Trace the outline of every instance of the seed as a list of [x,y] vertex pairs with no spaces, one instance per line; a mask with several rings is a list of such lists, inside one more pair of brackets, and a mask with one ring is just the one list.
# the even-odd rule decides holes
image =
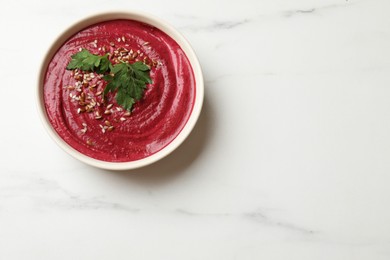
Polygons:
[[144,54],[142,53],[138,56],[142,57]]
[[136,52],[134,53],[133,53],[132,57],[133,59],[137,57],[138,55],[138,53]]
[[124,114],[124,116],[130,116],[131,114],[131,112],[130,111],[126,111]]
[[144,46],[149,45],[149,42],[144,42],[143,44]]
[[84,77],[80,74],[76,74],[74,78],[78,81],[79,81]]
[[96,94],[96,96],[100,96],[102,93],[102,91],[98,91]]
[[76,89],[75,88],[74,86],[67,86],[67,89],[72,90]]
[[80,131],[85,134],[87,132],[87,128],[84,128]]
[[111,123],[107,120],[104,122],[106,126],[111,126]]
[[120,121],[124,122],[122,121],[126,121],[126,118],[122,117],[121,116]]
[[86,105],[85,108],[86,112],[89,113],[93,111],[93,107],[90,105]]
[[95,116],[96,114],[95,119],[97,119],[97,120],[102,118],[102,116],[99,112],[98,110],[95,114]]
[[107,109],[110,109],[113,105],[114,104],[109,104],[107,107]]
[[110,46],[114,47],[115,45],[115,43],[114,42],[110,42]]
[[89,145],[93,145],[93,142],[89,139],[85,142]]
[[83,126],[86,127],[87,127],[87,124],[86,123],[82,123]]
[[79,114],[83,112],[85,112],[85,108],[78,108],[77,111],[78,115]]
[[106,52],[106,47],[104,45],[102,48],[103,52]]
[[112,131],[114,128],[114,126],[109,126],[107,130],[110,131]]
[[104,114],[108,115],[112,113],[111,112],[110,110],[105,110]]
[[126,40],[124,36],[121,37],[123,38],[121,38],[124,43],[125,41]]
[[79,51],[82,51],[82,48],[80,46]]
[[117,41],[120,42],[121,40],[121,38],[118,38]]

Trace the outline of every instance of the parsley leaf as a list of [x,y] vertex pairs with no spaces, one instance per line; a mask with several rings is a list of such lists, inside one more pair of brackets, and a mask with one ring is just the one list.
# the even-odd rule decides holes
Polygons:
[[108,71],[108,70],[112,68],[112,65],[108,58],[108,54],[102,56],[91,54],[88,50],[84,49],[81,50],[81,51],[71,56],[72,59],[68,65],[66,69],[69,70],[79,69],[85,71],[91,71],[96,72],[100,74],[102,74]]
[[152,82],[150,75],[150,68],[145,63],[138,61],[132,64],[123,62],[114,65],[113,66],[108,58],[108,54],[101,56],[91,54],[87,49],[82,49],[81,51],[71,56],[72,59],[66,69],[70,70],[79,69],[83,71],[92,71],[101,74],[105,74],[102,79],[108,82],[103,92],[105,96],[110,92],[116,92],[115,98],[118,104],[130,112],[135,102],[141,99],[146,88],[146,84],[151,84]]
[[104,90],[104,96],[109,92],[113,92],[117,91],[116,95],[116,99],[117,103],[125,109],[131,111],[134,103],[139,100],[143,97],[144,90],[146,89],[146,84],[151,84],[152,82],[149,74],[150,70],[148,66],[142,62],[139,61],[132,64],[126,63],[121,63],[114,65],[111,71],[115,76],[108,75],[103,78],[109,82]]

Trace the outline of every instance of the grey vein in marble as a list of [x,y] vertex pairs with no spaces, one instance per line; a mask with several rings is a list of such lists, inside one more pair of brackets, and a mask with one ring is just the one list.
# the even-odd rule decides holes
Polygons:
[[195,32],[203,31],[212,32],[226,30],[232,29],[246,24],[250,22],[250,20],[248,19],[242,19],[240,20],[234,20],[218,21],[214,21],[208,24],[204,25],[198,25],[200,26],[194,25],[187,25],[179,28],[182,30],[187,30]]
[[264,225],[277,227],[289,230],[295,232],[299,232],[305,234],[315,234],[319,232],[307,228],[296,225],[292,223],[276,220],[266,215],[263,211],[260,210],[256,210],[256,211],[244,214],[244,216],[256,222],[264,224]]
[[187,209],[179,208],[173,211],[176,213],[187,216],[191,216],[218,217],[238,217],[242,216],[257,223],[264,224],[262,225],[273,227],[280,228],[282,229],[300,233],[307,235],[310,235],[318,233],[317,231],[287,222],[277,220],[266,215],[262,210],[258,210],[248,213],[241,214],[225,213],[204,213],[191,211]]
[[312,14],[321,11],[330,9],[334,9],[351,5],[351,3],[345,3],[341,4],[335,4],[327,5],[316,7],[304,9],[297,9],[285,11],[282,14],[283,17],[293,17],[291,16],[302,14],[302,15],[307,14]]
[[119,210],[135,213],[139,211],[139,209],[131,207],[127,205],[109,201],[99,197],[89,197],[77,195],[69,191],[60,185],[55,181],[38,177],[38,178],[22,176],[18,176],[17,174],[14,174],[8,178],[11,180],[13,185],[4,186],[3,188],[0,184],[0,198],[3,198],[2,202],[20,198],[27,198],[32,201],[35,209],[42,210],[53,208],[57,208],[65,210],[73,209],[86,210],[108,209]]
[[203,216],[220,217],[229,217],[233,215],[229,213],[200,213],[191,211],[186,209],[179,208],[175,210],[174,211],[174,212],[180,214],[188,216]]

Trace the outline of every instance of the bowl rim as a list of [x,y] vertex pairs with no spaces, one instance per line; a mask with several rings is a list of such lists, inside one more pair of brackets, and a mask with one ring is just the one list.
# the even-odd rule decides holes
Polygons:
[[[37,109],[42,123],[48,134],[55,142],[59,146],[66,152],[75,158],[89,165],[99,168],[109,170],[126,170],[135,169],[149,165],[167,156],[183,143],[193,129],[200,115],[203,103],[204,95],[204,82],[203,75],[199,61],[193,49],[190,44],[183,35],[172,26],[164,20],[148,13],[133,10],[131,11],[111,11],[95,13],[75,22],[58,35],[52,43],[44,56],[39,71],[38,82],[36,92]],[[47,68],[53,56],[66,40],[79,31],[91,25],[105,21],[116,20],[119,19],[135,20],[151,25],[161,30],[177,42],[186,55],[191,64],[195,79],[195,101],[190,116],[185,125],[178,135],[167,145],[159,151],[145,158],[134,161],[124,162],[109,162],[96,159],[85,155],[75,149],[66,143],[56,132],[49,121],[44,104],[43,91],[43,84]]]

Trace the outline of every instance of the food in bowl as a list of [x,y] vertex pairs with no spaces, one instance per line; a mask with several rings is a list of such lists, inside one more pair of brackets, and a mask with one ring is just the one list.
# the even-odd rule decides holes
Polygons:
[[152,156],[171,144],[183,130],[191,117],[199,90],[192,65],[183,48],[168,34],[152,25],[132,19],[114,19],[94,23],[80,30],[67,39],[55,53],[47,65],[43,80],[43,103],[48,121],[58,136],[69,146],[86,156],[100,161],[114,163],[131,162],[145,159]]

